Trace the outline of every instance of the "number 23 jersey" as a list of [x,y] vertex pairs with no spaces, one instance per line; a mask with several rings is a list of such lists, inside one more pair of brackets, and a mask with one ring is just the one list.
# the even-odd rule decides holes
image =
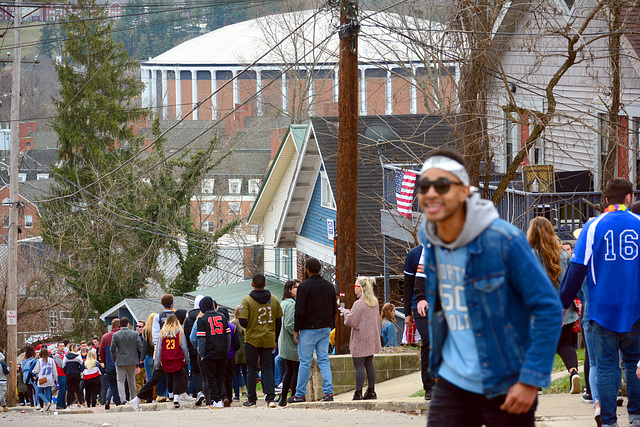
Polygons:
[[602,214],[586,223],[579,237],[570,262],[588,266],[587,278],[589,289],[589,318],[603,327],[614,332],[628,332],[640,317],[640,258],[639,254],[640,236],[640,217],[627,210],[619,210]]
[[255,347],[264,348],[271,348],[275,346],[276,342],[276,320],[283,316],[283,312],[279,300],[267,290],[254,290],[249,295],[244,297],[241,304],[242,308],[238,318],[247,319],[248,323],[245,334],[245,341]]

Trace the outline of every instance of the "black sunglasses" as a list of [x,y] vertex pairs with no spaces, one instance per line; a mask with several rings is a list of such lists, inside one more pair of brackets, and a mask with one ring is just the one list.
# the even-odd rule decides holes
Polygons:
[[453,182],[446,178],[439,178],[434,181],[430,181],[426,179],[422,179],[417,182],[419,189],[420,194],[425,194],[428,192],[432,185],[438,194],[446,194],[450,189],[451,185],[465,185],[460,182]]

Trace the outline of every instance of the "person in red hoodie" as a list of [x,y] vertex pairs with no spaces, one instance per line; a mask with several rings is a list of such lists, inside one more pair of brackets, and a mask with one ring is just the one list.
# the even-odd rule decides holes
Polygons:
[[55,362],[58,376],[58,383],[59,387],[57,400],[56,405],[56,409],[63,410],[61,409],[66,409],[67,405],[66,403],[67,381],[66,375],[62,366],[64,357],[66,355],[64,342],[60,341],[57,345],[57,351],[53,358]]
[[116,318],[112,320],[112,330],[103,335],[100,345],[100,360],[105,364],[106,372],[106,378],[108,382],[108,389],[105,404],[105,409],[109,410],[110,404],[110,397],[113,397],[116,406],[121,405],[121,403],[117,386],[116,371],[115,365],[111,357],[111,351],[110,351],[113,334],[120,330],[120,319]]

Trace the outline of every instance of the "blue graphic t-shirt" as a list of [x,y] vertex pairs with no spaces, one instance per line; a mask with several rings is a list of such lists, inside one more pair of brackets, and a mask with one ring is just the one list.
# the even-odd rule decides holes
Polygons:
[[442,352],[442,363],[439,368],[438,375],[453,384],[465,390],[475,393],[483,394],[480,363],[468,312],[464,284],[465,269],[467,253],[467,247],[458,248],[453,251],[437,247],[438,273],[438,286],[439,296],[448,327],[448,334],[445,340]]

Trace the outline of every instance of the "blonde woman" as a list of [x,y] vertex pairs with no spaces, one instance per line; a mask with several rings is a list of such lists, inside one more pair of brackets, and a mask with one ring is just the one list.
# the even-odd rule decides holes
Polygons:
[[103,373],[102,367],[100,365],[97,361],[97,357],[96,352],[90,350],[87,354],[87,358],[84,364],[83,376],[84,380],[84,386],[86,394],[86,399],[87,407],[96,407],[97,397],[100,381],[100,377]]
[[394,322],[396,312],[394,304],[389,303],[385,303],[382,309],[381,318],[381,329],[382,345],[385,347],[393,347],[397,346],[397,330],[396,326]]
[[165,373],[173,378],[174,406],[179,409],[180,391],[187,387],[182,383],[181,371],[189,359],[186,340],[180,322],[175,314],[171,314],[167,318],[158,336],[155,348],[154,365],[153,374],[150,380],[146,382],[136,396],[129,402],[136,412],[141,410],[139,406],[142,399],[146,399],[151,392],[154,386],[161,380]]
[[[375,386],[375,370],[373,364],[373,355],[381,351],[380,334],[381,336],[380,315],[378,301],[374,293],[375,279],[368,277],[361,277],[356,279],[354,286],[354,291],[358,299],[353,305],[351,309],[340,309],[344,316],[344,324],[351,327],[350,348],[356,372],[356,389],[352,400],[376,399]],[[362,391],[365,375],[365,370],[368,382],[368,388],[363,397]]]
[[143,329],[142,334],[144,361],[145,372],[146,378],[146,382],[150,380],[153,373],[153,360],[154,350],[155,346],[153,341],[152,336],[153,321],[157,313],[151,313],[148,318]]

